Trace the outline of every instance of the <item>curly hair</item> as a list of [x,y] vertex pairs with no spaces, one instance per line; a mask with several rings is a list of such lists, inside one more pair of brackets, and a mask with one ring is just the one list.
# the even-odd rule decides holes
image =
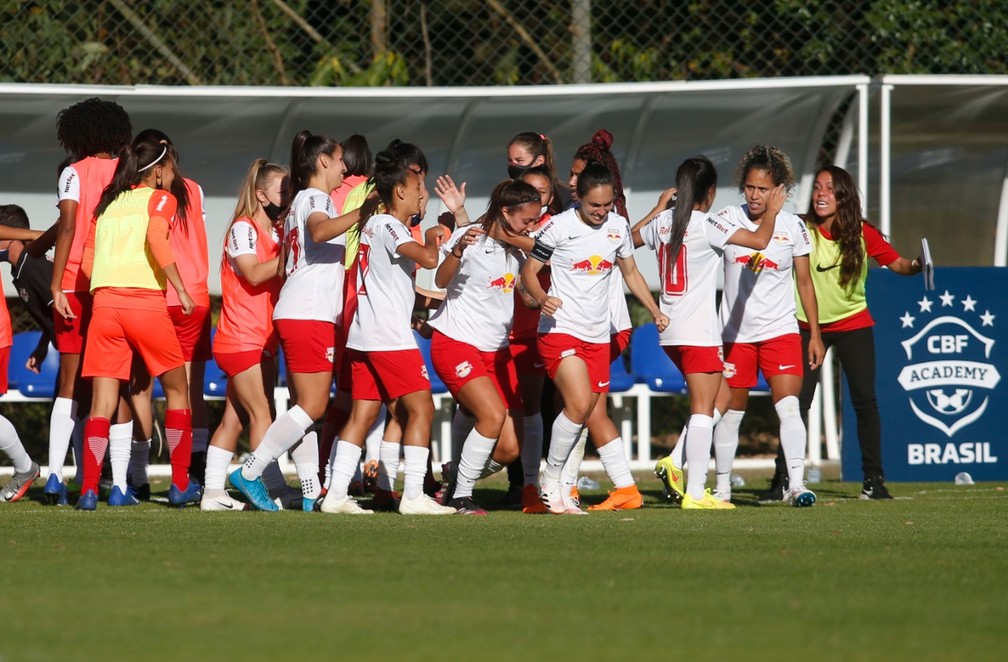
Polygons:
[[78,103],[60,111],[57,116],[57,138],[61,146],[76,159],[81,159],[101,153],[116,154],[132,141],[132,129],[129,116],[124,109],[115,102],[102,100],[96,97]]
[[591,141],[579,147],[574,156],[574,160],[582,160],[588,163],[596,163],[605,167],[612,175],[614,181],[615,203],[615,211],[625,218],[628,218],[625,195],[618,165],[611,149],[614,139],[613,135],[605,129],[599,129],[594,134]]
[[[821,168],[816,174],[816,179],[824,171],[831,176],[833,193],[836,204],[836,211],[830,231],[831,236],[839,243],[841,257],[839,283],[843,288],[855,283],[859,277],[866,258],[862,240],[863,233],[862,224],[866,223],[861,214],[861,203],[858,189],[851,175],[845,170],[837,166],[831,165]],[[807,218],[818,223],[813,199],[810,203]],[[819,232],[812,232],[815,241],[819,241]]]
[[735,173],[739,192],[744,192],[745,181],[750,171],[754,169],[766,171],[771,177],[775,185],[783,185],[788,192],[795,186],[796,180],[791,160],[779,147],[767,145],[756,145],[747,152],[742,158]]

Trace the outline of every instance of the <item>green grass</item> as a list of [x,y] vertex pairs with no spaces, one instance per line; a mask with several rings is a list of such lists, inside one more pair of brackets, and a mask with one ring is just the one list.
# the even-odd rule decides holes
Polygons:
[[[501,511],[482,518],[406,518],[392,514],[361,518],[298,513],[204,513],[149,504],[135,509],[82,513],[26,501],[0,507],[0,562],[7,603],[0,618],[0,659],[361,659],[498,660],[539,659],[777,659],[1002,659],[1008,643],[1006,592],[1008,588],[1008,493],[1002,485],[892,484],[899,499],[889,502],[857,501],[858,485],[831,482],[818,486],[820,501],[812,510],[757,505],[753,491],[735,491],[740,506],[735,512],[684,512],[659,503],[657,483],[645,481],[647,508],[627,513],[597,513],[587,517],[526,516]],[[491,499],[500,494],[491,489],[476,496]]]

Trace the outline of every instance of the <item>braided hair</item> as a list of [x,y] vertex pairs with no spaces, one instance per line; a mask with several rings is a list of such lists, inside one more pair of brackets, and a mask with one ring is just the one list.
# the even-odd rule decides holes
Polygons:
[[625,195],[618,165],[611,149],[614,139],[613,135],[605,129],[599,129],[594,134],[591,141],[583,145],[575,152],[574,159],[584,161],[588,163],[596,163],[605,167],[612,175],[614,183],[615,203],[615,211],[624,218],[628,218]]

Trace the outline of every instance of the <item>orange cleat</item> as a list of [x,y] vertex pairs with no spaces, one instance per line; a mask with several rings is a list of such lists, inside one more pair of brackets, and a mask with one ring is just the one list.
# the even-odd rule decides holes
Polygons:
[[619,488],[610,492],[608,498],[600,504],[591,506],[587,509],[594,512],[601,511],[630,510],[642,508],[643,502],[643,498],[635,484],[623,488]]
[[522,488],[522,512],[528,514],[545,514],[547,510],[540,497],[538,487],[532,483]]

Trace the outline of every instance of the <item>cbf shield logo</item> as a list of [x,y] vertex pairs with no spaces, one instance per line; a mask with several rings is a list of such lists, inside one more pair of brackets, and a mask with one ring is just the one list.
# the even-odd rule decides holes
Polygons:
[[903,330],[910,336],[900,342],[908,362],[899,373],[897,380],[906,393],[912,410],[919,420],[939,430],[949,438],[981,418],[988,409],[992,393],[1000,380],[1000,375],[991,358],[997,342],[983,332],[986,327],[992,333],[996,316],[968,294],[962,299],[947,290],[936,298],[926,295],[916,303],[920,310],[906,311],[900,319]]

